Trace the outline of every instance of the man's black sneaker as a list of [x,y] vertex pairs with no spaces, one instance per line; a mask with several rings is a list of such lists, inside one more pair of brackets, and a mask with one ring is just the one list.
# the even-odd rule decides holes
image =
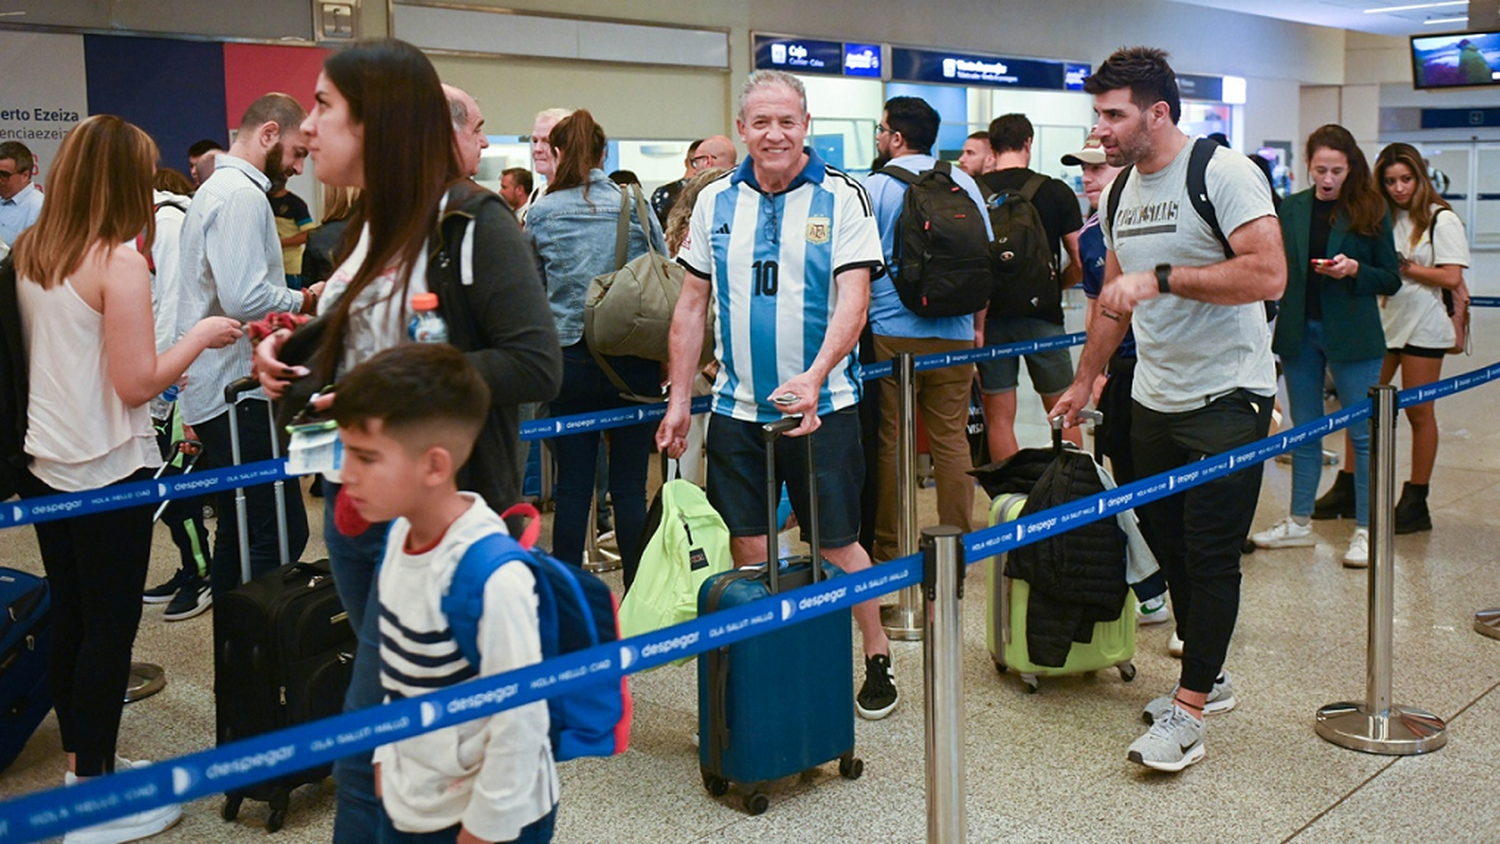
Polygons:
[[187,568],[183,567],[178,569],[170,579],[154,587],[148,589],[143,592],[143,603],[150,604],[167,603],[172,601],[184,584],[192,576]]
[[893,678],[890,656],[885,653],[866,657],[866,677],[863,686],[856,697],[856,711],[863,719],[876,720],[886,717],[895,707],[900,699]]
[[163,617],[167,621],[179,621],[189,619],[201,614],[212,606],[213,599],[209,581],[205,578],[198,576],[190,576],[184,580],[180,589],[167,607]]

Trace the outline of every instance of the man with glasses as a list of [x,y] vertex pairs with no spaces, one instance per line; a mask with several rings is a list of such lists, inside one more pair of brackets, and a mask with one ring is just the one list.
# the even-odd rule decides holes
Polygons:
[[[917,373],[914,398],[927,429],[935,471],[939,522],[970,532],[973,498],[972,462],[966,428],[974,369],[970,363]],[[912,96],[888,99],[875,136],[881,167],[864,182],[874,209],[889,273],[901,271],[894,259],[897,240],[902,237],[902,218],[908,185],[897,170],[917,176],[940,166],[931,149],[937,141],[940,116],[927,101]],[[973,348],[982,338],[985,313],[943,317],[920,317],[904,305],[889,274],[871,283],[869,319],[875,361],[888,360],[903,352],[919,355],[957,352]],[[873,558],[881,563],[899,557],[896,481],[897,390],[894,378],[884,378],[874,387],[880,391],[880,420]],[[950,182],[936,182],[961,188],[973,202],[972,215],[983,222],[986,243],[993,237],[980,188],[969,174],[944,162]],[[933,237],[936,259],[961,257],[944,251]]]
[[43,202],[43,194],[31,181],[36,162],[30,150],[19,142],[9,141],[0,144],[0,241],[7,247],[13,244],[20,233],[37,221]]
[[650,203],[664,230],[672,207],[688,182],[700,170],[700,162],[706,160],[707,156],[700,156],[697,152],[704,141],[700,139],[694,141],[689,145],[684,160],[685,169],[682,178],[662,185],[651,194]]

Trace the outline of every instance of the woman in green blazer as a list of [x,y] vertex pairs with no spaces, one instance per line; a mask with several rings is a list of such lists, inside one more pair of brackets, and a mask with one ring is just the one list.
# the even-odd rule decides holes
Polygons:
[[[1294,424],[1302,425],[1323,415],[1324,370],[1331,372],[1340,403],[1347,407],[1365,398],[1369,387],[1378,383],[1386,344],[1376,296],[1394,294],[1401,285],[1389,214],[1375,186],[1368,163],[1352,135],[1341,126],[1330,124],[1313,131],[1305,147],[1312,187],[1288,198],[1279,210],[1289,274],[1272,345],[1282,361]],[[1293,452],[1293,480],[1290,516],[1252,538],[1263,549],[1314,545],[1310,522],[1322,465],[1321,442],[1313,439]],[[1368,428],[1357,424],[1348,429],[1355,452],[1356,528],[1342,562],[1350,568],[1368,566]]]

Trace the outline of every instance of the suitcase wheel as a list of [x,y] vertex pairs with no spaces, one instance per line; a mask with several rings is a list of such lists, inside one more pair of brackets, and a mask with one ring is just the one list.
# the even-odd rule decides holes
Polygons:
[[1118,671],[1121,678],[1124,682],[1132,682],[1136,676],[1136,669],[1132,662],[1126,662],[1118,665]]
[[769,806],[769,799],[767,795],[761,792],[757,791],[746,795],[745,800],[745,807],[747,812],[752,816],[762,814],[766,812]]
[[229,822],[233,822],[237,818],[243,799],[240,795],[231,794],[227,795],[223,806],[221,810],[221,816],[224,821]]
[[721,797],[727,793],[729,789],[729,782],[718,776],[705,771],[702,775],[703,784],[706,790],[714,797]]
[[268,833],[275,833],[281,829],[286,818],[287,810],[283,808],[271,810],[268,816],[266,824],[266,829]]
[[1242,555],[1247,555],[1255,553],[1257,547],[1252,539],[1248,538],[1243,541],[1240,549]]
[[864,765],[862,759],[851,756],[841,757],[839,761],[839,771],[840,775],[849,780],[857,780],[862,776]]
[[1023,673],[1021,677],[1024,683],[1027,694],[1036,694],[1039,690],[1039,679],[1037,675]]
[[1003,676],[1008,672],[1008,666],[1000,659],[993,660],[995,669],[996,669],[997,673]]

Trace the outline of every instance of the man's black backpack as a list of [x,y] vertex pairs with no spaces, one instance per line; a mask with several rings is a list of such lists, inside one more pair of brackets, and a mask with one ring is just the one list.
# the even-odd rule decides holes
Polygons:
[[[1190,156],[1186,183],[1190,201],[1195,211],[1209,227],[1220,244],[1226,259],[1232,258],[1235,254],[1218,221],[1216,211],[1209,197],[1206,182],[1206,172],[1209,163],[1219,146],[1217,142],[1207,138],[1195,139]],[[1113,238],[1113,225],[1125,184],[1133,170],[1133,165],[1127,165],[1120,172],[1110,186],[1106,200],[1106,214],[1100,221]],[[1278,310],[1278,302],[1268,301],[1264,303],[1268,322],[1276,317]]]
[[890,267],[893,284],[904,306],[920,317],[948,317],[972,314],[985,308],[990,298],[991,280],[987,235],[982,217],[970,194],[953,180],[950,162],[938,161],[935,167],[918,175],[898,166],[887,166],[878,171],[907,185]]
[[1048,179],[1045,175],[1035,173],[1018,189],[1006,189],[988,199],[988,211],[994,238],[989,247],[993,277],[993,286],[989,316],[1024,317],[1058,309],[1061,304],[1061,290],[1058,283],[1056,263],[1047,232],[1034,202],[1035,196]]

